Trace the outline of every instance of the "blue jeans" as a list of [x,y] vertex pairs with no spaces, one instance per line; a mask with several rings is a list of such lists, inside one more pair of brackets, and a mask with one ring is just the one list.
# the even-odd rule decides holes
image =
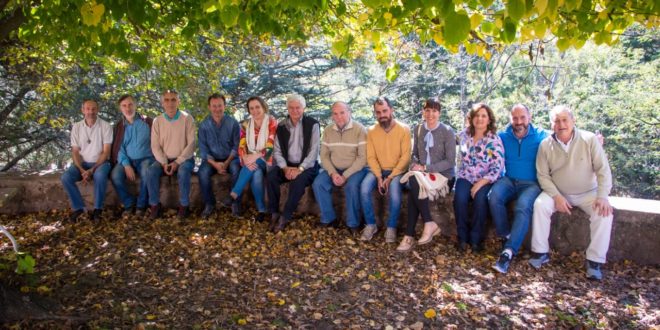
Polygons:
[[246,167],[241,168],[236,181],[232,188],[231,192],[235,193],[239,200],[246,185],[249,183],[253,194],[258,213],[266,213],[266,208],[264,198],[264,177],[267,170],[267,165],[263,159],[258,159],[256,162],[258,168],[252,171]]
[[130,160],[130,165],[134,170],[136,174],[140,178],[139,187],[139,192],[137,202],[135,201],[135,197],[128,192],[126,181],[126,176],[124,166],[120,164],[115,165],[111,173],[111,178],[114,188],[118,195],[121,202],[126,209],[135,206],[138,208],[145,208],[148,202],[147,198],[148,194],[147,187],[147,178],[149,166],[156,160],[152,157],[133,160]]
[[[459,242],[469,243],[473,245],[480,245],[485,237],[486,220],[488,213],[488,192],[493,184],[487,184],[477,191],[473,200],[471,196],[470,191],[473,185],[468,180],[458,177],[455,188],[454,205],[455,216],[457,227],[457,231]],[[468,212],[469,201],[473,201],[472,210],[472,221],[469,221]]]
[[[82,176],[78,168],[72,165],[64,172],[61,178],[61,181],[66,192],[70,200],[73,211],[83,210],[85,206],[82,196],[75,182],[82,181]],[[108,177],[111,167],[110,162],[106,162],[96,168],[93,174],[94,194],[94,209],[102,209],[104,202],[107,185]],[[93,162],[83,162],[82,167],[86,170],[91,168],[96,164]]]
[[[202,160],[202,162],[197,173],[198,178],[199,180],[200,188],[205,205],[211,205],[215,207],[216,201],[212,186],[212,177],[217,171],[213,166],[209,164],[207,160]],[[234,158],[229,164],[228,171],[231,176],[231,186],[233,186],[237,180],[240,169],[240,163],[238,158]]]
[[[376,222],[373,206],[372,197],[373,191],[377,188],[378,182],[376,177],[370,170],[362,181],[360,188],[360,199],[366,224],[370,225],[374,225]],[[401,207],[402,191],[402,186],[400,182],[401,174],[392,179],[388,189],[389,207],[387,225],[388,228],[396,228]],[[382,178],[385,179],[392,171],[382,171]]]
[[[185,207],[190,205],[189,199],[192,173],[194,166],[194,161],[192,157],[179,165],[176,173],[178,181],[179,195],[180,205]],[[147,185],[150,205],[154,206],[159,204],[160,182],[160,177],[164,174],[164,170],[161,164],[156,161],[149,166],[148,175],[147,174],[148,181]]]
[[[369,171],[366,167],[361,170],[354,173],[345,182],[343,187],[345,196],[346,214],[346,222],[348,227],[353,228],[357,228],[360,224],[360,202],[359,197],[360,185],[363,179]],[[333,204],[332,195],[332,189],[334,185],[331,178],[326,171],[321,171],[315,179],[312,185],[315,197],[321,212],[321,223],[330,223],[336,220],[336,216]],[[343,170],[338,172],[342,174]]]
[[[537,182],[531,181],[513,180],[505,176],[496,181],[489,194],[489,202],[491,215],[495,224],[497,235],[502,238],[508,238],[503,248],[510,248],[515,255],[519,250],[528,231],[530,222],[532,218],[533,206],[536,198],[542,192]],[[513,221],[510,227],[508,219],[507,204],[516,198]]]

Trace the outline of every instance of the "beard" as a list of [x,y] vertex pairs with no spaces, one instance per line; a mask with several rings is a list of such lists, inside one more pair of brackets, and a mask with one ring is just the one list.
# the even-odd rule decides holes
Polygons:
[[390,117],[382,117],[378,119],[378,121],[381,127],[386,128],[390,127],[390,126],[392,122],[392,116],[388,116]]
[[514,125],[513,128],[514,133],[519,134],[526,132],[528,129],[529,125],[521,124],[519,125]]

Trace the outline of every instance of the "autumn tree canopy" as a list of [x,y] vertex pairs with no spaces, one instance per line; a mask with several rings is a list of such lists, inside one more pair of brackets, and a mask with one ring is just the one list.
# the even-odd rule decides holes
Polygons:
[[[360,1],[312,0],[261,1],[257,0],[176,0],[100,0],[44,1],[1,0],[0,5],[0,41],[16,38],[33,46],[59,50],[64,54],[87,60],[110,55],[145,67],[151,64],[150,58],[171,55],[200,41],[221,45],[249,44],[257,41],[286,45],[304,44],[313,39],[321,39],[331,44],[333,55],[352,58],[367,49],[373,49],[383,61],[394,63],[401,38],[418,37],[422,43],[434,42],[452,51],[463,45],[468,53],[489,58],[494,50],[502,45],[552,37],[560,50],[582,47],[587,40],[593,40],[598,44],[612,44],[617,42],[621,33],[635,21],[649,27],[658,26],[660,3],[654,0],[511,0],[504,1],[476,0],[433,1],[429,0],[364,0]],[[396,74],[396,67],[392,66],[390,75]]]

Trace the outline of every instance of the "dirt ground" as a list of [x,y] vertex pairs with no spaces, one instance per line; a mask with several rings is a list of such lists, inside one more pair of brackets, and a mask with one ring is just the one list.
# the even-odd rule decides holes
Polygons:
[[447,238],[437,238],[429,246],[417,247],[412,253],[397,253],[395,244],[386,244],[380,231],[372,242],[362,242],[344,229],[318,228],[313,217],[298,218],[282,233],[275,235],[267,232],[267,224],[254,222],[249,214],[241,219],[233,218],[224,210],[208,221],[195,217],[179,223],[171,210],[165,218],[153,222],[142,218],[119,219],[106,211],[100,224],[84,219],[74,224],[61,222],[68,215],[63,211],[17,216],[0,216],[0,220],[16,237],[23,250],[30,253],[37,261],[34,276],[16,275],[9,240],[0,239],[0,323],[15,328],[155,328],[330,329],[542,328],[658,328],[660,321],[660,266],[639,266],[630,262],[607,263],[604,268],[605,279],[600,283],[584,279],[583,254],[568,256],[552,255],[552,261],[538,272],[527,265],[525,251],[515,259],[507,276],[496,273],[491,267],[496,259],[498,242],[488,242],[486,253],[479,254],[459,254]]

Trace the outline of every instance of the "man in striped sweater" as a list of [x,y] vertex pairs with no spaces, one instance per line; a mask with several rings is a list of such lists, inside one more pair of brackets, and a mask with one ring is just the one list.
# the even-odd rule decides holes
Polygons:
[[321,212],[321,227],[338,227],[338,222],[332,202],[332,191],[333,187],[343,188],[345,196],[346,223],[353,234],[358,233],[360,224],[360,210],[359,191],[362,180],[369,170],[366,166],[366,130],[364,126],[352,120],[350,106],[343,102],[335,102],[331,108],[333,124],[328,126],[324,131],[320,149],[321,165],[323,169],[315,179],[312,187]]

